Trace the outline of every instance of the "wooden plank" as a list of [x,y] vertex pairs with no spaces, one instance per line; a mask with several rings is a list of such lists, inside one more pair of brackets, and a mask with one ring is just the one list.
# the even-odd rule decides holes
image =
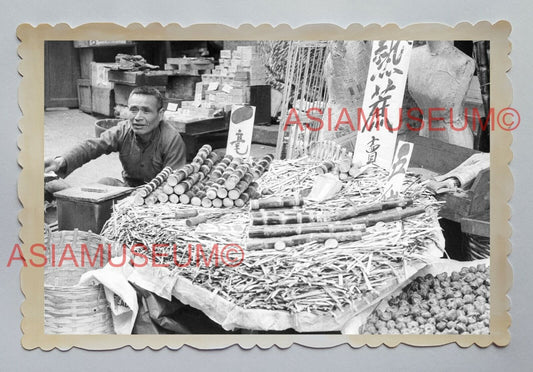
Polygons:
[[78,91],[79,109],[87,113],[92,113],[92,96],[90,79],[78,79]]
[[465,233],[485,237],[490,237],[490,223],[488,214],[488,210],[487,213],[482,215],[471,217],[466,217],[461,220],[461,232]]
[[471,188],[472,195],[472,199],[470,211],[470,215],[477,215],[491,209],[490,208],[490,168],[484,170],[480,172],[473,184]]
[[397,136],[401,140],[411,142],[415,145],[413,151],[410,167],[417,168],[425,168],[436,172],[440,174],[444,174],[458,166],[472,155],[480,152],[478,151],[450,144],[434,139],[419,136],[417,132],[410,132]]
[[91,77],[91,64],[94,60],[94,52],[93,48],[81,48],[78,50],[79,54],[80,65],[81,77],[83,79],[90,79]]

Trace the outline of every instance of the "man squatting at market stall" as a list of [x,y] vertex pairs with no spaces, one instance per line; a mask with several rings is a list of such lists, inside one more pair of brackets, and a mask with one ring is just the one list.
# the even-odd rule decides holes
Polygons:
[[[45,159],[45,172],[54,172],[60,177],[64,178],[78,168],[102,155],[118,151],[123,168],[122,174],[123,181],[109,177],[102,178],[97,183],[113,186],[129,186],[134,187],[147,183],[152,179],[166,166],[177,169],[184,165],[186,160],[185,144],[179,133],[169,124],[162,120],[164,111],[162,94],[154,87],[138,87],[133,90],[128,99],[129,119],[120,122],[115,126],[103,132],[99,138],[92,138],[78,144],[63,154],[54,158]],[[69,186],[65,184],[59,188],[55,185],[53,192]]]

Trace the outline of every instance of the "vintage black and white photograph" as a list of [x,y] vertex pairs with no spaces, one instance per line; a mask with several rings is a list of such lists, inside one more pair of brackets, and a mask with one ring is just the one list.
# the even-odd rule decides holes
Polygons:
[[197,40],[193,41],[71,40],[45,42],[44,112],[45,237],[44,334],[367,334],[481,335],[490,333],[490,159],[490,42],[465,40],[376,40],[280,41]]
[[[45,48],[45,217],[49,247],[55,246],[54,262],[45,275],[45,328],[52,333],[171,333],[330,332],[384,334],[485,334],[489,332],[489,131],[483,129],[489,106],[489,43],[481,41],[180,41],[47,41]],[[114,288],[119,274],[123,288]]]

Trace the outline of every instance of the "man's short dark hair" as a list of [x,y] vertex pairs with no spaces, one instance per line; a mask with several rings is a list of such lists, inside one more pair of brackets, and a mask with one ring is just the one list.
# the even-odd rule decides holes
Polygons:
[[156,88],[149,86],[141,86],[133,89],[130,94],[129,98],[136,94],[141,95],[147,95],[155,97],[157,101],[158,106],[158,110],[162,108],[163,106],[163,97],[161,93]]

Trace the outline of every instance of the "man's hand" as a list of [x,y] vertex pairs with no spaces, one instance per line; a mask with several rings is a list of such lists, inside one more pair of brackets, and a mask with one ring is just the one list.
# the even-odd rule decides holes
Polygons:
[[66,166],[66,162],[64,158],[60,157],[55,157],[57,158],[49,158],[45,159],[44,166],[44,172],[46,173],[51,172],[55,172],[56,173],[61,170]]

